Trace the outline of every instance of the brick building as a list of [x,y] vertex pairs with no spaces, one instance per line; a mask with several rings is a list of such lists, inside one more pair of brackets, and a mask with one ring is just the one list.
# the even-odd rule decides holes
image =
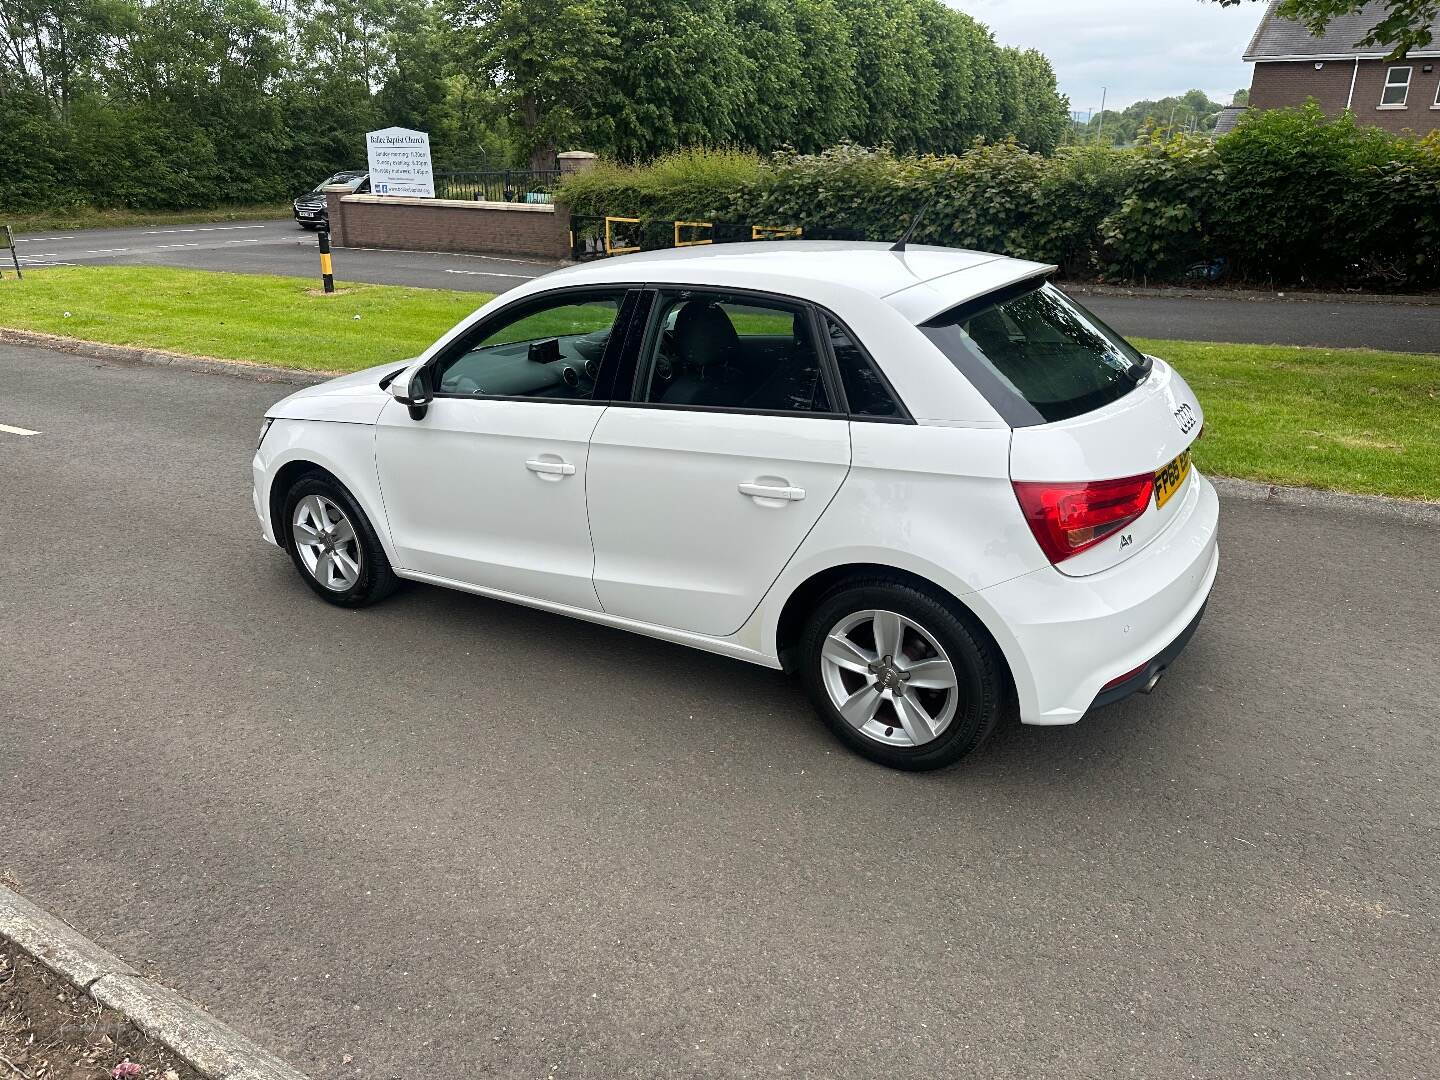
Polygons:
[[1249,103],[1253,109],[1266,109],[1299,106],[1314,97],[1329,116],[1338,116],[1349,108],[1359,121],[1396,132],[1411,131],[1422,135],[1440,129],[1440,23],[1433,27],[1434,42],[1401,61],[1386,61],[1387,47],[1356,45],[1385,14],[1384,3],[1368,2],[1360,13],[1335,17],[1322,36],[1314,36],[1304,25],[1275,15],[1278,0],[1271,1],[1243,59],[1255,64]]

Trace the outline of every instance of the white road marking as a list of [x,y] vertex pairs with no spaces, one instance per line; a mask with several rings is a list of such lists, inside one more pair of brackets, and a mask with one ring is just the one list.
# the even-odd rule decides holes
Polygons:
[[89,249],[84,253],[89,254],[98,254],[122,252],[128,251],[130,249],[121,247],[123,248],[101,249]]
[[37,431],[4,424],[0,424],[0,431],[19,436],[31,436],[41,434]]
[[34,242],[42,242],[58,240],[66,240],[76,238],[73,236],[53,236],[49,237],[24,237],[16,239],[15,243]]
[[436,253],[439,254],[455,255],[459,257],[484,259],[490,261],[506,262],[527,265],[534,265],[536,260],[502,257],[482,254],[462,253]]
[[238,226],[213,226],[207,227],[148,230],[145,235],[175,234],[219,231],[231,231],[267,228],[265,225],[242,225]]
[[252,244],[264,242],[257,238],[255,239],[251,239],[229,240],[225,241],[225,244]]
[[446,268],[443,272],[454,274],[473,276],[486,276],[526,280],[531,280],[537,275],[525,275],[457,269]]

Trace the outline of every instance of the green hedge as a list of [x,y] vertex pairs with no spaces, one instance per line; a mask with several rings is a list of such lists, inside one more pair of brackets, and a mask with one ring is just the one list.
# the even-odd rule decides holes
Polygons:
[[560,197],[582,218],[612,214],[654,219],[724,220],[804,227],[810,231],[847,231],[870,240],[897,238],[918,208],[934,198],[915,240],[998,252],[1059,264],[1067,274],[1137,281],[1172,281],[1223,258],[1230,279],[1289,285],[1421,288],[1440,284],[1440,135],[1418,141],[1359,126],[1350,117],[1329,121],[1313,106],[1255,114],[1221,139],[1180,138],[1129,149],[1082,146],[1046,158],[1009,143],[979,144],[958,157],[908,157],[846,145],[813,155],[783,153],[764,159],[738,152],[688,151],[639,168],[606,164],[564,183]]

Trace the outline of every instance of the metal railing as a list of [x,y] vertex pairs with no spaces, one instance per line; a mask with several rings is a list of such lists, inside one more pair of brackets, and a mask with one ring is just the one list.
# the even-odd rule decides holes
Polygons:
[[578,260],[593,259],[639,251],[753,241],[779,241],[799,239],[861,240],[868,238],[859,230],[805,228],[782,222],[738,222],[656,219],[620,216],[595,216],[571,215],[572,258]]
[[434,175],[436,197],[440,198],[479,201],[534,203],[550,203],[554,201],[554,192],[561,176],[560,171],[500,170],[496,171],[465,171],[438,173]]

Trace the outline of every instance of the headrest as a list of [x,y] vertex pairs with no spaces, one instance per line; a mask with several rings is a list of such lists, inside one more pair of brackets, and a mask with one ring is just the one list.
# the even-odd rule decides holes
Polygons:
[[724,363],[731,359],[738,348],[738,335],[729,317],[719,306],[708,300],[695,299],[686,302],[677,313],[674,330],[675,346],[679,359],[703,368],[716,363]]

